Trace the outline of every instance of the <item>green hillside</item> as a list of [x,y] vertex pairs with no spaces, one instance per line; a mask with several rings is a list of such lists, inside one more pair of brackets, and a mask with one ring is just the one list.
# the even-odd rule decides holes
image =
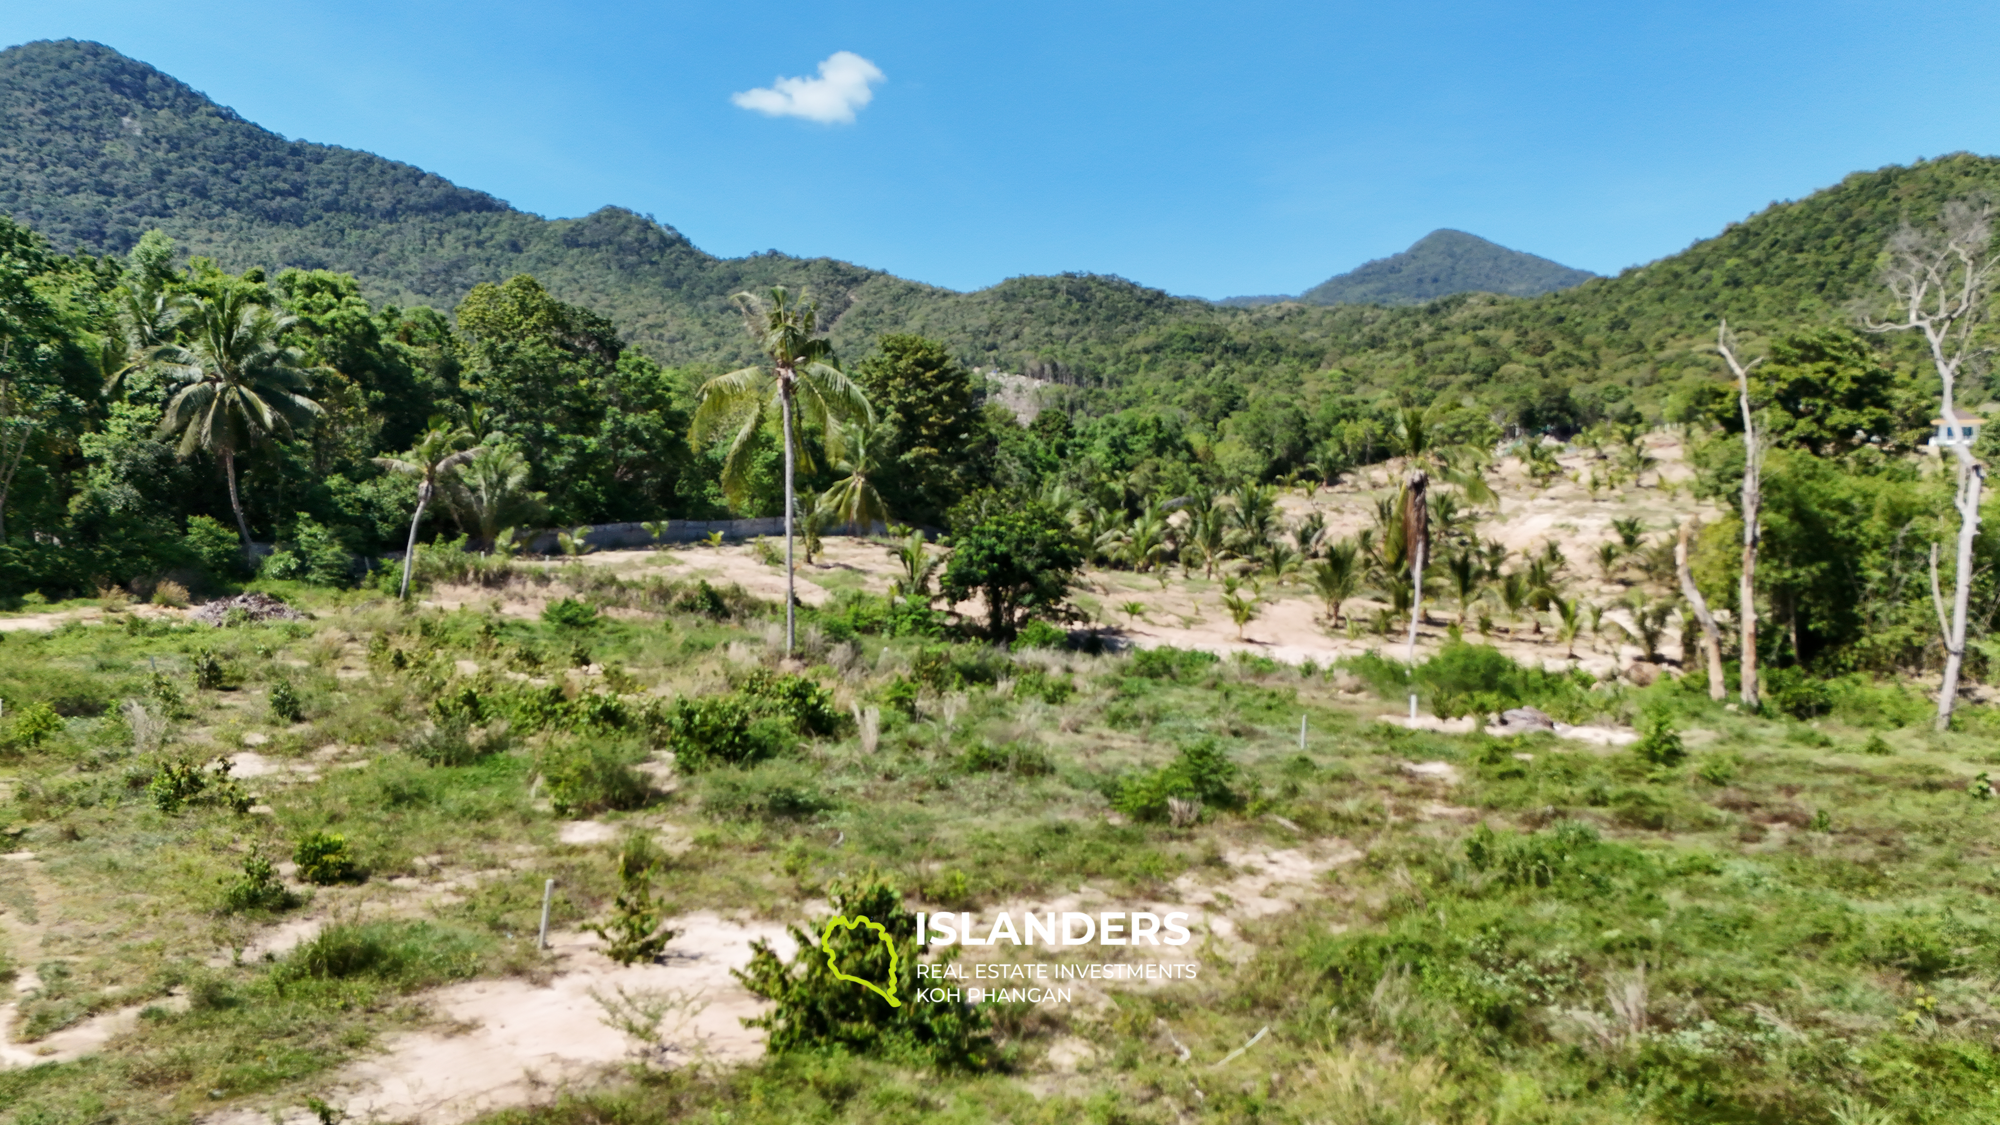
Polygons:
[[[41,41],[0,52],[0,206],[59,246],[120,253],[155,225],[228,269],[302,267],[354,272],[370,299],[451,309],[474,284],[530,271],[558,297],[597,310],[661,363],[742,359],[746,345],[726,297],[736,290],[781,283],[808,290],[820,301],[842,354],[864,355],[883,332],[915,330],[945,342],[964,362],[1045,373],[1101,389],[1103,408],[1140,404],[1180,408],[1202,424],[1220,424],[1263,395],[1309,413],[1325,395],[1471,394],[1504,421],[1532,420],[1523,402],[1567,394],[1579,422],[1626,403],[1657,413],[1684,379],[1707,379],[1716,368],[1701,349],[1718,315],[1754,332],[1843,319],[1842,306],[1870,287],[1875,254],[1905,216],[1925,217],[1950,196],[2000,187],[2000,161],[1965,154],[1859,174],[1795,203],[1776,204],[1675,256],[1536,298],[1463,294],[1416,306],[1333,305],[1224,308],[1104,276],[1022,277],[964,295],[836,261],[771,254],[725,260],[703,252],[671,228],[617,207],[574,220],[544,220],[410,166],[353,150],[284,140],[150,67],[94,43]],[[1411,249],[1412,260],[1467,259],[1467,237],[1441,231]]]
[[1370,262],[1305,291],[1298,299],[1305,304],[1361,303],[1390,305],[1417,304],[1462,292],[1489,292],[1526,298],[1579,285],[1597,275],[1504,247],[1474,235],[1449,229],[1432,232],[1401,253]]
[[1507,248],[1466,232],[1443,229],[1431,232],[1403,252],[1372,261],[1311,288],[1297,297],[1275,296],[1238,297],[1216,302],[1225,306],[1250,308],[1290,301],[1313,305],[1353,304],[1418,305],[1461,293],[1480,292],[1532,297],[1578,285],[1598,275]]

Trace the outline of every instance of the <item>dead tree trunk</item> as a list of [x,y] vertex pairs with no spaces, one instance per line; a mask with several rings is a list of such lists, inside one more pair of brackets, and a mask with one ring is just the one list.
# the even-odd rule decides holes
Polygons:
[[1922,332],[1941,383],[1941,418],[1947,428],[1946,449],[1954,460],[1957,478],[1954,504],[1959,520],[1950,612],[1945,614],[1936,571],[1937,548],[1934,543],[1932,579],[1945,655],[1935,726],[1940,731],[1949,729],[1959,685],[1967,639],[1974,547],[1978,535],[1985,468],[1964,438],[1955,396],[1956,379],[1974,350],[1974,338],[1992,296],[1994,270],[2000,262],[1992,250],[1992,204],[1957,200],[1946,203],[1937,227],[1919,231],[1906,223],[1891,240],[1882,279],[1895,305],[1895,317],[1878,321],[1864,315],[1863,326],[1871,332],[1916,331]]
[[1675,550],[1676,569],[1683,594],[1702,630],[1701,644],[1705,657],[1709,682],[1708,691],[1711,700],[1719,702],[1725,698],[1726,690],[1719,629],[1714,617],[1693,578],[1690,562],[1690,539],[1696,523],[1691,519],[1681,526]]
[[1759,705],[1757,650],[1757,623],[1755,607],[1755,571],[1761,535],[1761,475],[1766,439],[1758,430],[1749,397],[1748,371],[1763,361],[1760,357],[1745,367],[1735,353],[1734,339],[1724,320],[1719,327],[1717,348],[1737,378],[1740,408],[1744,425],[1745,465],[1741,499],[1743,530],[1743,549],[1738,598],[1738,620],[1740,639],[1740,700],[1745,710],[1754,711]]

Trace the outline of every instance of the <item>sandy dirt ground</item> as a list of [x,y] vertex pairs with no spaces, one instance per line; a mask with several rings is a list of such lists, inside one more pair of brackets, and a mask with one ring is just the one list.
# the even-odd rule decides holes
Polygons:
[[[596,937],[556,934],[546,978],[476,981],[440,990],[423,998],[439,1019],[435,1027],[397,1036],[338,1076],[339,1101],[356,1120],[409,1120],[454,1125],[487,1110],[545,1100],[566,1084],[586,1083],[644,1050],[654,1063],[731,1062],[757,1056],[762,1039],[739,1024],[761,1006],[731,978],[759,937],[791,954],[783,926],[694,913],[673,923],[682,931],[662,964],[620,967],[601,955]],[[1084,577],[1077,601],[1106,628],[1134,644],[1255,653],[1296,664],[1377,650],[1400,659],[1405,639],[1335,629],[1303,584],[1265,584],[1262,611],[1239,635],[1221,603],[1221,583],[1170,573],[1164,586],[1152,575],[1092,569]],[[1612,520],[1637,516],[1656,543],[1690,513],[1712,522],[1720,512],[1690,499],[1681,449],[1664,435],[1653,435],[1650,450],[1660,464],[1642,487],[1592,494],[1578,481],[1595,466],[1587,452],[1562,454],[1566,477],[1547,488],[1534,488],[1511,460],[1493,474],[1502,503],[1475,531],[1520,553],[1554,542],[1567,557],[1570,591],[1601,604],[1623,599],[1634,587],[1596,573],[1595,548],[1615,536]],[[1114,905],[1088,887],[1053,900],[996,904],[980,914],[1116,909],[1186,910],[1195,939],[1186,946],[1111,953],[1129,960],[1239,961],[1252,950],[1247,927],[1328,891],[1340,868],[1362,854],[1343,840],[1322,840],[1295,846],[1242,849],[1171,884],[1158,903]],[[423,877],[390,879],[350,897],[323,893],[306,916],[248,935],[227,957],[278,956],[311,937],[332,914],[419,916],[492,872],[454,869],[435,856]],[[755,597],[782,600],[785,572],[760,560],[750,545],[598,552],[580,560],[633,578],[656,574],[740,586]],[[890,547],[864,539],[829,538],[822,556],[798,569],[800,601],[819,606],[845,590],[885,593],[898,570]],[[1376,499],[1392,494],[1401,473],[1381,465],[1333,489],[1287,491],[1280,504],[1288,524],[1319,511],[1336,539],[1372,524]],[[1579,641],[1574,659],[1523,623],[1506,623],[1491,639],[1516,659],[1557,667],[1576,664],[1601,674],[1624,670],[1641,652],[1612,624],[1623,611],[1612,610],[1602,637]],[[0,1037],[0,1068],[80,1057],[137,1023],[138,1007],[105,1014],[27,1047]],[[348,748],[328,747],[305,761],[278,760],[245,745],[230,748],[236,775],[279,783],[311,780],[325,769],[367,765],[340,759]],[[429,604],[533,616],[564,590],[447,588],[434,591]],[[657,1042],[645,1048],[607,1022],[604,1002],[622,994],[676,997]],[[0,616],[0,630],[56,628],[68,621],[103,623],[117,614],[85,608]],[[609,825],[576,821],[561,828],[560,841],[571,846],[603,845],[616,835]],[[33,964],[43,928],[1,913],[12,946]],[[1419,638],[1419,656],[1440,644],[1457,607],[1433,604]],[[1446,763],[1408,763],[1405,773],[1443,795],[1454,780]],[[1088,1062],[1090,1046],[1059,1042],[1049,1058],[1059,1072]],[[1045,956],[1058,951],[985,947],[965,950],[967,961]],[[26,971],[0,1010],[0,1028],[10,1025],[16,1005],[38,982]],[[236,1110],[210,1119],[216,1125],[263,1125],[271,1112]],[[1433,798],[1411,812],[1426,818],[1461,818],[1465,812]],[[0,859],[36,881],[34,856],[19,852]],[[1077,1002],[1109,1003],[1103,987],[1084,984]],[[121,610],[151,616],[182,612],[146,606]],[[1349,611],[1371,617],[1375,603],[1357,599]],[[303,1120],[301,1109],[285,1107],[279,1117]],[[1671,630],[1662,649],[1679,651]],[[1104,987],[1149,987],[1123,980]],[[1606,742],[1611,733],[1575,736]]]
[[[1633,617],[1623,603],[1632,593],[1659,597],[1671,591],[1644,584],[1630,568],[1607,580],[1594,559],[1599,544],[1618,541],[1613,520],[1641,519],[1648,545],[1662,542],[1691,514],[1710,524],[1724,513],[1714,504],[1694,499],[1688,487],[1693,475],[1677,437],[1658,432],[1645,439],[1658,467],[1645,473],[1644,485],[1591,492],[1582,482],[1604,465],[1584,449],[1558,453],[1564,475],[1538,488],[1513,458],[1503,458],[1488,476],[1499,496],[1498,511],[1473,526],[1479,539],[1499,541],[1518,556],[1554,544],[1568,561],[1563,574],[1569,594],[1607,607],[1599,634],[1581,636],[1572,651],[1555,642],[1550,619],[1538,633],[1529,618],[1510,622],[1491,609],[1497,628],[1485,639],[1519,662],[1550,668],[1580,667],[1600,677],[1622,674],[1645,654],[1626,627]],[[1171,571],[1163,585],[1154,575],[1092,568],[1084,573],[1076,600],[1100,625],[1136,647],[1197,648],[1226,656],[1241,651],[1295,664],[1376,652],[1400,660],[1407,655],[1408,632],[1348,634],[1347,614],[1367,622],[1384,603],[1365,596],[1346,604],[1338,628],[1301,577],[1285,585],[1266,581],[1260,586],[1260,613],[1239,634],[1222,601],[1222,583]],[[633,577],[654,573],[740,585],[753,596],[783,602],[784,569],[761,562],[750,545],[598,552],[580,561]],[[1374,523],[1376,500],[1394,495],[1403,473],[1392,461],[1353,475],[1335,487],[1281,493],[1280,510],[1288,527],[1316,512],[1325,517],[1330,540],[1349,538]],[[889,547],[862,539],[828,538],[824,554],[797,571],[799,601],[820,606],[844,588],[884,594],[899,571]],[[1420,659],[1443,643],[1459,612],[1450,599],[1432,594],[1416,642]],[[493,602],[490,590],[439,590],[433,602],[445,608]],[[538,615],[546,599],[511,590],[502,612],[526,616]],[[1660,648],[1669,656],[1681,650],[1677,624],[1670,622]],[[951,608],[976,620],[982,607],[971,601]],[[1476,638],[1476,607],[1461,628]]]

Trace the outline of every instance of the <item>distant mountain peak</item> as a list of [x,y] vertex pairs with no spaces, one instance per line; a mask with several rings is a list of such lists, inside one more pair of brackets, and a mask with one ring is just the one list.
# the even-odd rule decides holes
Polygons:
[[1353,304],[1416,305],[1463,292],[1486,292],[1525,297],[1537,296],[1580,284],[1598,275],[1520,251],[1509,249],[1473,234],[1451,229],[1436,229],[1402,252],[1368,262],[1310,289],[1297,297],[1235,297],[1218,303],[1235,306],[1255,306],[1290,300],[1313,305]]

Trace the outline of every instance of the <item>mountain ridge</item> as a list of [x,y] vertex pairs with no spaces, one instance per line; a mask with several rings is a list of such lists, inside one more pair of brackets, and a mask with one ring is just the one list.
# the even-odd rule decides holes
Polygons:
[[963,363],[1045,375],[1098,395],[1101,408],[1168,409],[1213,426],[1268,397],[1273,411],[1331,410],[1329,396],[1456,396],[1505,416],[1526,416],[1509,395],[1573,393],[1579,416],[1662,405],[1690,380],[1714,379],[1713,322],[1724,315],[1744,332],[1846,322],[1844,308],[1873,284],[1876,257],[1900,221],[1931,218],[1945,199],[1979,192],[2000,196],[2000,160],[1962,153],[1854,174],[1794,202],[1771,205],[1672,256],[1534,298],[1468,292],[1398,306],[1282,303],[1236,309],[1093,273],[1014,277],[978,291],[960,293],[834,259],[765,254],[723,260],[700,250],[675,229],[618,206],[573,219],[543,219],[414,167],[355,150],[288,140],[250,123],[161,72],[96,43],[45,41],[0,51],[0,212],[11,213],[61,246],[116,252],[153,225],[231,270],[301,266],[353,272],[370,300],[451,308],[472,284],[533,272],[554,295],[612,318],[627,339],[664,364],[739,363],[753,352],[728,295],[777,283],[811,293],[840,355],[859,358],[887,332],[919,332],[945,343]]
[[1532,254],[1508,248],[1467,232],[1442,227],[1427,234],[1402,252],[1365,263],[1294,296],[1253,296],[1226,298],[1216,303],[1229,307],[1256,307],[1289,301],[1310,305],[1365,304],[1391,306],[1420,304],[1465,292],[1485,292],[1528,298],[1569,288],[1600,276]]

